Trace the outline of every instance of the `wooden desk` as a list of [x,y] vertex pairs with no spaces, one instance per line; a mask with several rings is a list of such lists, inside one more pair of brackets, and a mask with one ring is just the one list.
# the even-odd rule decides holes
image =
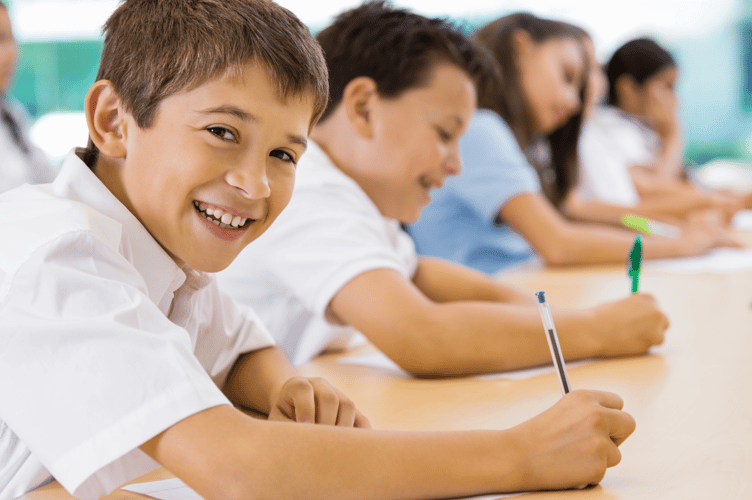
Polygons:
[[[586,490],[524,494],[524,499],[675,500],[701,499],[750,500],[752,494],[752,271],[729,274],[682,274],[644,269],[640,290],[653,293],[671,321],[665,344],[647,356],[595,361],[569,369],[572,387],[607,390],[621,394],[626,408],[637,420],[637,431],[622,445],[623,463],[609,470],[600,486]],[[324,376],[351,397],[376,428],[410,430],[500,429],[515,425],[549,408],[561,395],[554,373],[525,380],[462,378],[438,380],[421,380],[397,375],[390,370],[337,363],[337,356],[323,356],[302,368],[306,376]],[[625,296],[630,286],[623,265],[520,272],[502,278],[531,292],[545,290],[552,307],[582,307]],[[22,497],[27,500],[67,499],[71,498],[55,483]],[[144,499],[139,495],[117,490],[107,499]],[[156,480],[169,476],[161,469],[140,480]]]

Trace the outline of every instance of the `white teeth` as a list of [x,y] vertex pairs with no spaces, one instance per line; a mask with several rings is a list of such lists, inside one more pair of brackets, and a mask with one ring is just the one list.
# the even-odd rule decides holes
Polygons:
[[194,206],[198,209],[202,216],[217,226],[227,229],[238,229],[244,226],[249,219],[239,216],[235,216],[221,209],[215,209],[208,207],[205,203],[194,201]]

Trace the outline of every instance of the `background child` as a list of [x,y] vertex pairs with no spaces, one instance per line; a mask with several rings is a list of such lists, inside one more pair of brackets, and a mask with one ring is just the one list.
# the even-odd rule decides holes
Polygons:
[[47,182],[53,179],[55,173],[48,163],[42,152],[31,143],[28,134],[28,118],[22,106],[7,96],[18,60],[19,49],[15,40],[8,11],[6,5],[0,1],[0,193],[18,186],[26,182],[33,183]]
[[[464,172],[437,191],[419,221],[409,228],[420,253],[441,257],[491,273],[525,261],[538,254],[546,264],[557,265],[614,262],[623,262],[634,240],[634,234],[617,228],[569,222],[556,209],[577,182],[577,146],[588,73],[587,57],[582,45],[583,31],[569,24],[521,13],[500,18],[483,27],[476,35],[477,39],[492,51],[501,67],[501,79],[479,98],[479,109],[462,142]],[[713,247],[732,243],[726,233],[718,228],[693,227],[687,229],[679,240],[670,240],[652,237],[644,239],[644,258],[655,258],[701,254]]]
[[[222,285],[241,301],[254,306],[295,363],[303,363],[325,350],[343,348],[360,332],[405,370],[416,375],[455,375],[507,370],[550,362],[546,344],[539,334],[540,319],[534,298],[467,268],[436,259],[419,258],[409,237],[400,228],[400,223],[414,222],[430,199],[429,191],[460,170],[459,141],[475,110],[475,81],[485,75],[486,54],[445,23],[373,3],[346,13],[318,34],[330,71],[330,104],[312,133],[313,140],[298,167],[293,199],[273,227],[218,277]],[[667,322],[650,297],[641,295],[581,312],[559,311],[555,313],[564,353],[571,358],[641,353],[662,341]]]
[[725,193],[701,191],[684,181],[684,151],[675,85],[678,77],[678,67],[671,54],[651,39],[642,38],[628,42],[616,51],[607,65],[608,89],[608,105],[595,108],[581,140],[581,157],[582,173],[578,193],[583,199],[609,202],[647,210],[656,218],[684,218],[701,209],[717,209],[723,211],[726,220],[744,204],[741,198]]
[[[264,232],[286,205],[293,186],[294,166],[306,148],[307,134],[326,103],[326,72],[321,53],[305,27],[285,9],[264,0],[125,0],[108,20],[99,78],[88,93],[85,106],[90,135],[88,150],[70,154],[54,184],[20,187],[0,196],[0,381],[0,499],[14,499],[54,477],[67,489],[81,498],[97,498],[160,464],[208,500],[263,498],[395,499],[448,497],[495,491],[579,487],[600,481],[606,468],[620,462],[618,446],[635,429],[616,394],[576,390],[538,417],[506,431],[439,433],[380,432],[340,428],[369,425],[346,397],[321,380],[300,378],[251,312],[222,295],[209,273],[224,268],[244,246]],[[328,424],[313,426],[255,420],[234,409],[230,402],[269,414],[269,418]]]

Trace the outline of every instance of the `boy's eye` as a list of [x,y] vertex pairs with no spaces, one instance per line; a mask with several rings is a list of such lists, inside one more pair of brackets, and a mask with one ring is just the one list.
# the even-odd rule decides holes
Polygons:
[[282,150],[276,149],[271,152],[269,156],[275,157],[283,161],[291,164],[296,165],[295,158],[291,154],[287,152]]
[[236,137],[235,134],[226,128],[217,126],[214,126],[207,129],[209,132],[223,140],[228,141],[236,141]]

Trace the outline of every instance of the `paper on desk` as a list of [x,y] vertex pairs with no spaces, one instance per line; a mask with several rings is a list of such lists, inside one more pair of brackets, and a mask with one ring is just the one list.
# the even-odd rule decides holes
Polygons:
[[[340,358],[338,362],[349,364],[387,369],[398,372],[401,376],[410,377],[410,375],[380,351],[365,355],[353,356]],[[531,378],[548,373],[554,373],[554,369],[553,365],[532,368],[498,373],[478,375],[477,378],[488,380],[502,379],[519,380]],[[589,362],[589,360],[583,360],[574,362],[566,362],[568,368]]]
[[120,488],[122,489],[138,493],[162,500],[203,500],[203,498],[179,479],[176,478],[172,479],[150,482],[133,484]]
[[752,250],[747,249],[729,248],[717,248],[702,256],[672,259],[661,259],[651,260],[643,262],[643,267],[646,268],[675,271],[684,272],[725,272],[752,269]]
[[[183,483],[179,478],[150,482],[133,484],[122,488],[122,489],[138,493],[162,500],[204,500],[196,492]],[[481,496],[467,497],[453,500],[495,500],[519,495],[522,493],[516,493],[512,494],[490,495]]]

